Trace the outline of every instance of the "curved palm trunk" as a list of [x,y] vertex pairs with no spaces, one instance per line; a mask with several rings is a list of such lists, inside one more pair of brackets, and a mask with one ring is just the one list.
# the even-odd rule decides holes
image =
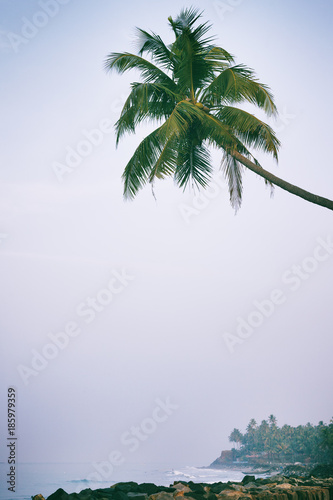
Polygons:
[[246,167],[260,176],[283,189],[310,202],[327,208],[333,211],[333,201],[323,197],[316,195],[298,187],[290,183],[279,178],[273,174],[269,172],[258,166],[248,159],[236,151],[233,151],[229,154]]

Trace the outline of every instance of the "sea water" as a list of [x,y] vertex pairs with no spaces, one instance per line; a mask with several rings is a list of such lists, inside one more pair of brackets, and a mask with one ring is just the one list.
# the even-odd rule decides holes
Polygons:
[[202,468],[191,465],[162,463],[158,464],[141,463],[137,464],[127,464],[123,467],[118,467],[109,475],[97,481],[87,479],[94,470],[91,464],[69,463],[27,463],[17,464],[15,483],[15,492],[9,491],[6,476],[8,472],[8,464],[0,463],[0,500],[31,500],[32,496],[40,493],[46,498],[59,488],[63,489],[68,493],[77,493],[86,488],[96,489],[105,488],[122,481],[134,481],[138,483],[149,482],[157,485],[168,486],[176,480],[211,483],[221,481],[241,481],[244,475],[241,471]]

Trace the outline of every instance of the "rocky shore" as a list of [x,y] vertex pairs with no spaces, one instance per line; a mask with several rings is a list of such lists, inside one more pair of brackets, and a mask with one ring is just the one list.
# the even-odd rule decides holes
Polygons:
[[[288,476],[278,475],[267,478],[257,478],[253,475],[246,475],[241,482],[230,482],[225,483],[219,482],[211,484],[176,481],[170,487],[158,486],[151,483],[138,484],[134,482],[125,482],[116,484],[108,488],[94,490],[86,489],[78,493],[69,494],[60,488],[46,499],[49,500],[239,500],[264,500],[268,499],[281,500],[333,500],[333,477],[317,477],[311,476],[301,477],[293,475]],[[43,496],[39,494],[32,497],[32,500],[45,500]]]

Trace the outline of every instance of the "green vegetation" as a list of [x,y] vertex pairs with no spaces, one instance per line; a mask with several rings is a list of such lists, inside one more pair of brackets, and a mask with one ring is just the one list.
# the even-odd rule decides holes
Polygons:
[[[276,115],[277,111],[271,91],[267,85],[260,83],[251,69],[242,64],[236,64],[232,55],[214,43],[214,38],[206,35],[211,27],[208,23],[196,24],[202,14],[192,8],[182,10],[176,19],[167,18],[175,39],[172,44],[166,45],[159,35],[137,28],[138,40],[138,53],[111,53],[106,59],[106,70],[116,70],[120,74],[133,69],[140,73],[141,81],[132,83],[131,90],[116,125],[117,141],[126,133],[135,133],[137,126],[147,120],[158,125],[139,145],[125,168],[123,176],[125,198],[134,198],[140,189],[149,182],[153,187],[155,180],[171,176],[179,187],[185,188],[189,184],[199,188],[207,186],[212,176],[210,148],[215,146],[222,154],[222,169],[228,182],[231,206],[236,210],[240,207],[242,196],[242,175],[245,167],[263,178],[269,186],[275,185],[306,200],[333,210],[333,201],[313,194],[283,180],[263,169],[251,150],[266,152],[277,160],[280,143],[271,127],[253,114],[238,107],[241,103],[249,103],[263,111],[267,116]],[[151,60],[143,58],[146,53]]]
[[270,415],[268,420],[263,420],[259,426],[254,419],[251,419],[243,435],[236,427],[231,433],[229,437],[229,441],[235,443],[234,454],[235,458],[254,461],[288,463],[302,462],[305,463],[333,463],[333,418],[328,426],[321,421],[315,426],[309,423],[295,427],[288,425],[284,425],[280,428],[274,415]]

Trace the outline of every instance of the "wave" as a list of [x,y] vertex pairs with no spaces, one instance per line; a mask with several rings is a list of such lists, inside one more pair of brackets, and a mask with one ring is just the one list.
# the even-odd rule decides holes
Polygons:
[[169,476],[181,476],[192,479],[196,477],[190,474],[187,474],[184,472],[176,470],[171,470],[173,471],[168,471],[167,474]]

